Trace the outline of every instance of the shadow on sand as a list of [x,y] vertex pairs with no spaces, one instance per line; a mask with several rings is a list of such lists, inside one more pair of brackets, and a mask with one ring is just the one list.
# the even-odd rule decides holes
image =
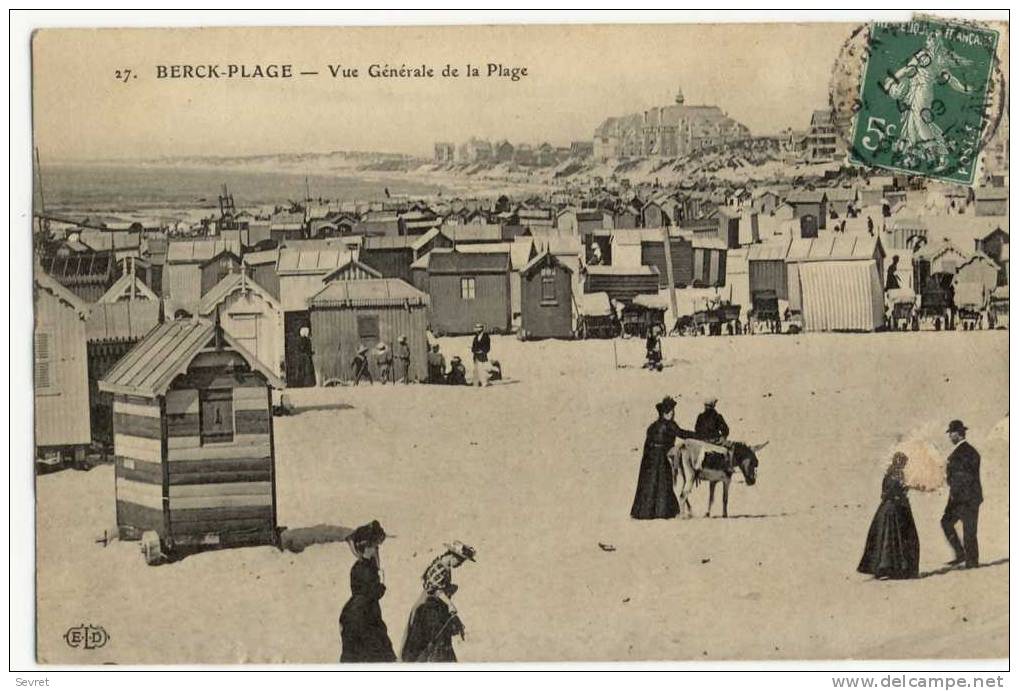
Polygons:
[[783,513],[765,514],[730,514],[727,518],[720,515],[713,515],[707,518],[714,520],[752,519],[764,519],[771,518],[788,517],[795,514],[787,512],[781,512]]
[[290,415],[295,415],[306,412],[337,410],[351,410],[355,407],[347,403],[339,402],[334,403],[330,403],[301,406],[296,406],[291,409]]
[[292,552],[299,553],[310,545],[344,541],[354,529],[348,527],[323,524],[319,524],[305,528],[283,529],[280,534],[280,545],[281,549]]
[[[918,577],[920,579],[943,575],[956,571],[963,571],[970,570],[960,566],[949,566],[947,565],[941,568],[920,573]],[[975,569],[982,569],[1007,564],[1010,559],[1006,557],[989,562],[979,564]]]

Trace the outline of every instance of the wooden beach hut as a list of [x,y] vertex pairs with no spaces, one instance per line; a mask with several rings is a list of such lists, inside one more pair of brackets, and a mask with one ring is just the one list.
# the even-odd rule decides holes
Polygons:
[[[315,370],[321,373],[321,381],[350,381],[353,377],[351,363],[359,347],[364,346],[371,351],[381,341],[393,348],[401,335],[406,336],[411,353],[411,380],[422,380],[426,377],[428,296],[402,280],[393,278],[334,280],[309,300],[311,335],[316,355]],[[373,357],[368,359],[373,378],[378,379],[379,373]]]
[[214,321],[218,318],[224,330],[237,340],[239,344],[266,366],[277,376],[282,377],[284,365],[284,314],[281,303],[265,288],[248,276],[246,269],[227,275],[204,296],[198,311],[199,315]]
[[63,459],[64,455],[79,461],[91,440],[86,326],[89,315],[88,304],[37,266],[34,273],[35,326],[34,331],[34,392],[35,438],[37,454]]
[[475,323],[482,323],[493,333],[508,333],[511,325],[511,258],[509,253],[476,253],[436,248],[429,254],[428,273],[428,285],[431,301],[430,318],[432,331],[437,335],[459,335],[472,333]]
[[189,318],[165,322],[154,329],[113,368],[100,383],[100,389],[114,395],[115,496],[117,524],[122,539],[137,539],[149,530],[158,535],[164,552],[183,546],[212,545],[269,544],[276,540],[276,502],[271,389],[284,387],[279,378],[218,325],[208,320]]
[[573,270],[547,251],[532,259],[520,272],[521,329],[524,338],[572,338],[574,333]]

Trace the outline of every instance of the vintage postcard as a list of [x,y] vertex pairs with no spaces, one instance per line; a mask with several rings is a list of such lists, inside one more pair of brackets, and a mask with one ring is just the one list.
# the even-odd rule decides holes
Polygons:
[[1009,645],[1009,219],[1007,22],[902,13],[900,21],[612,24],[363,27],[42,29],[31,36],[33,182],[32,238],[37,656],[39,664],[438,663],[1004,659]]

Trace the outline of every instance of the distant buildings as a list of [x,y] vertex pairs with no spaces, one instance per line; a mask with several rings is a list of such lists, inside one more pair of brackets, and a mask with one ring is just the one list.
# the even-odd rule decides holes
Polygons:
[[455,159],[455,145],[447,142],[436,142],[434,146],[434,161],[437,163],[452,163]]
[[626,157],[659,157],[666,158],[684,156],[696,151],[750,138],[749,129],[728,116],[718,106],[686,105],[682,90],[678,88],[673,105],[652,108],[642,113],[607,118],[594,132],[593,155],[598,160]]
[[846,153],[837,135],[833,114],[829,111],[823,110],[817,110],[812,114],[809,132],[807,136],[807,154],[808,160],[817,162],[822,161],[832,161],[840,158]]

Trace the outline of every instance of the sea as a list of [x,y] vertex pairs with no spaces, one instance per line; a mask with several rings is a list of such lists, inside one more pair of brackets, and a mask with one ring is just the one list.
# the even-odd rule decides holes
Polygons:
[[[317,204],[379,200],[403,197],[423,198],[452,193],[452,188],[408,176],[370,173],[361,178],[345,170],[342,174],[311,173],[306,175],[300,172],[128,165],[61,164],[44,166],[34,188],[36,208],[43,202],[47,213],[76,215],[87,214],[129,218],[147,215],[156,218],[180,218],[218,212],[218,198],[225,183],[238,209],[288,206],[288,202],[310,198]],[[42,200],[39,194],[41,177]]]

